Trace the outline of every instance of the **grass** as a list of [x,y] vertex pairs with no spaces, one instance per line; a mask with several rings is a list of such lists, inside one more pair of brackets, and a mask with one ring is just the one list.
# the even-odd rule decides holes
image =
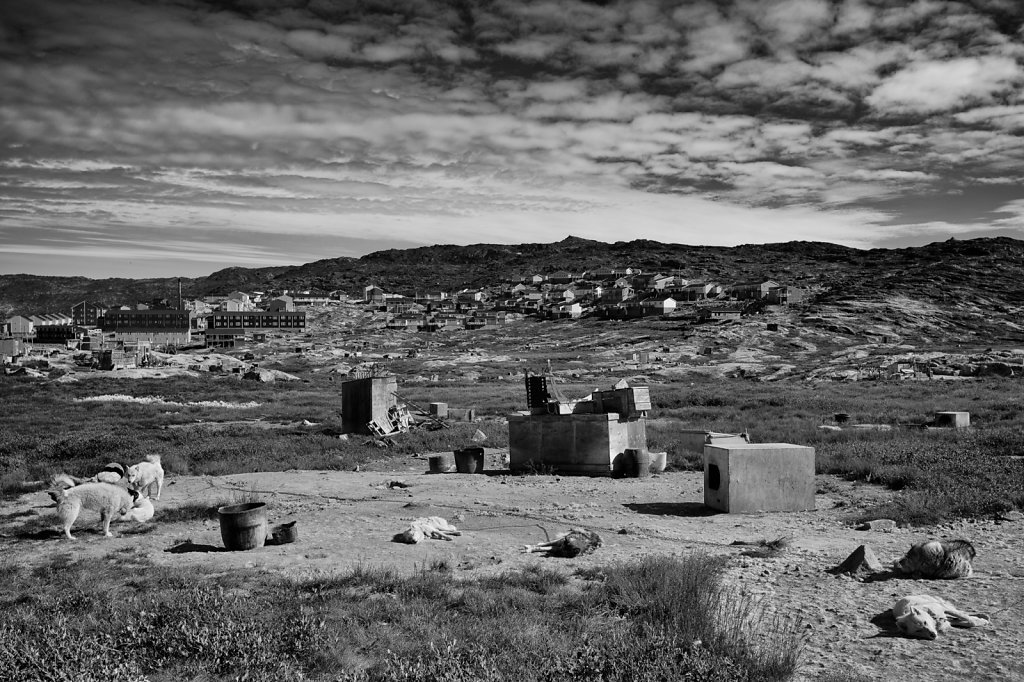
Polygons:
[[[86,383],[61,385],[28,381],[0,382],[0,401],[5,407],[5,418],[0,425],[0,491],[15,492],[23,480],[42,480],[60,469],[76,476],[90,476],[110,461],[132,463],[148,453],[159,454],[170,474],[209,475],[294,469],[348,470],[375,460],[454,450],[469,445],[477,429],[487,434],[486,446],[507,447],[509,427],[500,418],[526,407],[522,381],[416,384],[401,388],[403,397],[422,407],[431,401],[476,408],[483,420],[473,423],[452,423],[449,429],[417,429],[393,436],[389,447],[374,447],[367,436],[340,437],[340,389],[329,381],[297,382],[270,386],[216,379],[178,378],[138,381],[98,378]],[[981,382],[868,382],[823,384],[699,380],[651,385],[652,419],[647,426],[649,449],[667,452],[668,470],[700,470],[703,456],[681,445],[680,430],[693,429],[735,433],[747,431],[753,442],[785,442],[816,447],[818,472],[881,484],[900,492],[891,505],[866,512],[872,516],[887,516],[904,524],[927,525],[960,516],[988,516],[1013,508],[1024,508],[1024,461],[1013,457],[1024,455],[1024,407],[1019,380],[994,378]],[[221,401],[259,404],[259,408],[191,407],[130,403],[76,402],[83,397],[117,393],[138,396],[159,396],[175,402]],[[967,431],[917,429],[941,410],[970,411],[973,427]],[[891,431],[845,429],[837,433],[817,428],[840,412],[850,414],[850,422],[890,425]],[[265,428],[251,420],[269,423],[314,422],[316,427]],[[560,384],[566,396],[583,396],[595,386]]]
[[784,680],[793,674],[801,646],[794,626],[762,619],[758,605],[726,591],[721,584],[723,560],[700,555],[681,558],[649,558],[594,570],[584,579],[537,567],[508,572],[498,578],[458,579],[450,569],[426,568],[406,577],[386,568],[362,566],[335,576],[297,581],[242,571],[219,576],[196,569],[148,567],[139,571],[137,556],[76,562],[60,554],[48,564],[33,570],[11,565],[0,566],[0,605],[6,616],[0,623],[0,679],[160,680],[201,678],[215,680],[344,680],[348,681],[443,680],[545,681],[566,680]]

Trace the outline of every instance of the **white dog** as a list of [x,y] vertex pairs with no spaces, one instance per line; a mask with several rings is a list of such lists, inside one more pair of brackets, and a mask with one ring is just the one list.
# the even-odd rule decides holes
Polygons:
[[102,522],[104,535],[108,537],[112,535],[109,529],[111,520],[116,516],[122,515],[131,509],[133,502],[132,496],[127,489],[107,483],[97,482],[78,485],[60,490],[51,490],[47,492],[57,503],[57,513],[67,538],[73,540],[70,530],[83,508],[98,511]]
[[148,455],[143,462],[128,467],[127,473],[128,485],[150,497],[154,486],[158,487],[155,499],[159,500],[162,492],[164,478],[164,474],[159,455]]
[[899,599],[891,609],[898,629],[903,633],[911,637],[933,640],[937,638],[939,633],[948,630],[950,626],[962,628],[982,627],[990,623],[990,617],[985,614],[968,614],[958,609],[945,599],[928,595],[913,595]]
[[118,518],[119,521],[127,521],[146,522],[153,518],[155,511],[152,501],[148,498],[143,496],[136,490],[129,490],[134,500],[132,507],[121,514]]
[[442,517],[422,517],[414,520],[408,529],[393,536],[393,541],[409,544],[415,544],[426,538],[439,539],[450,541],[456,536],[462,535],[457,528]]

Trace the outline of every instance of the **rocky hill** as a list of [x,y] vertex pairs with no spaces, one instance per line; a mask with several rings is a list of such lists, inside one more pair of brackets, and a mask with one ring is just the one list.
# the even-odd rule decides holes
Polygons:
[[[607,243],[571,237],[553,244],[437,246],[375,252],[362,257],[327,259],[293,267],[229,268],[204,277],[180,280],[184,296],[191,297],[242,290],[341,290],[356,296],[367,282],[400,292],[478,287],[535,273],[615,267],[641,268],[646,272],[678,271],[687,276],[713,279],[725,283],[754,278],[770,278],[785,284],[815,287],[820,293],[810,314],[837,328],[871,326],[905,335],[911,331],[948,342],[996,340],[1024,343],[1024,242],[1004,237],[939,242],[913,248],[860,250],[827,243],[797,242],[720,247],[667,244],[645,240]],[[177,278],[134,280],[0,275],[0,315],[64,311],[83,299],[120,304],[177,296]]]

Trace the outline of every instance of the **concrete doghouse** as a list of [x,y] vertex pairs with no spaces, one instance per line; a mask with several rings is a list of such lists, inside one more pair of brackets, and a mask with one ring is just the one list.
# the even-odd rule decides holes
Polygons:
[[955,428],[966,428],[970,426],[970,413],[958,411],[946,411],[942,412],[936,412],[935,416],[934,425],[938,427]]
[[704,449],[704,503],[711,508],[731,513],[748,513],[815,510],[815,453],[812,447],[781,443],[732,443],[727,445],[706,445]]

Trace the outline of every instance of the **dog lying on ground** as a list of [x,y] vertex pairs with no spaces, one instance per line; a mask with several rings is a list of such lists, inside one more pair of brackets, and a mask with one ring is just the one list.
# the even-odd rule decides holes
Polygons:
[[592,552],[603,543],[597,533],[581,528],[574,528],[559,536],[555,540],[534,545],[526,545],[523,550],[527,553],[546,552],[548,557],[557,557],[570,558]]
[[456,536],[462,535],[457,528],[442,517],[422,517],[414,520],[408,529],[393,536],[393,541],[409,544],[415,544],[426,538],[439,539],[450,541]]
[[142,496],[137,490],[128,490],[133,499],[133,506],[120,515],[117,520],[122,521],[146,522],[153,518],[155,511],[152,502],[149,498]]
[[112,536],[109,527],[112,519],[128,512],[133,506],[132,494],[125,488],[107,483],[91,482],[58,490],[51,490],[47,492],[57,504],[57,515],[63,527],[66,537],[71,540],[75,539],[71,534],[70,529],[77,519],[83,508],[99,512],[104,534],[108,537]]
[[108,463],[102,470],[92,477],[84,478],[72,476],[64,472],[52,475],[49,482],[52,487],[66,488],[91,482],[101,482],[113,484],[120,484],[125,477],[127,472],[125,467],[118,463]]
[[904,557],[894,562],[893,567],[896,573],[915,578],[950,579],[971,577],[973,573],[972,561],[976,555],[975,549],[971,543],[965,540],[940,541],[934,540],[913,545]]
[[987,614],[968,614],[958,609],[945,599],[928,595],[911,595],[898,600],[892,608],[892,613],[899,631],[913,638],[935,640],[940,632],[948,630],[950,626],[962,628],[982,627],[988,625],[991,619]]
[[155,499],[160,500],[164,479],[164,474],[159,455],[148,455],[143,462],[128,467],[127,474],[128,485],[149,497],[152,497],[152,488],[155,484],[157,490]]
[[92,482],[103,482],[113,484],[118,484],[126,475],[126,468],[120,463],[113,462],[107,464],[102,470],[92,477]]

